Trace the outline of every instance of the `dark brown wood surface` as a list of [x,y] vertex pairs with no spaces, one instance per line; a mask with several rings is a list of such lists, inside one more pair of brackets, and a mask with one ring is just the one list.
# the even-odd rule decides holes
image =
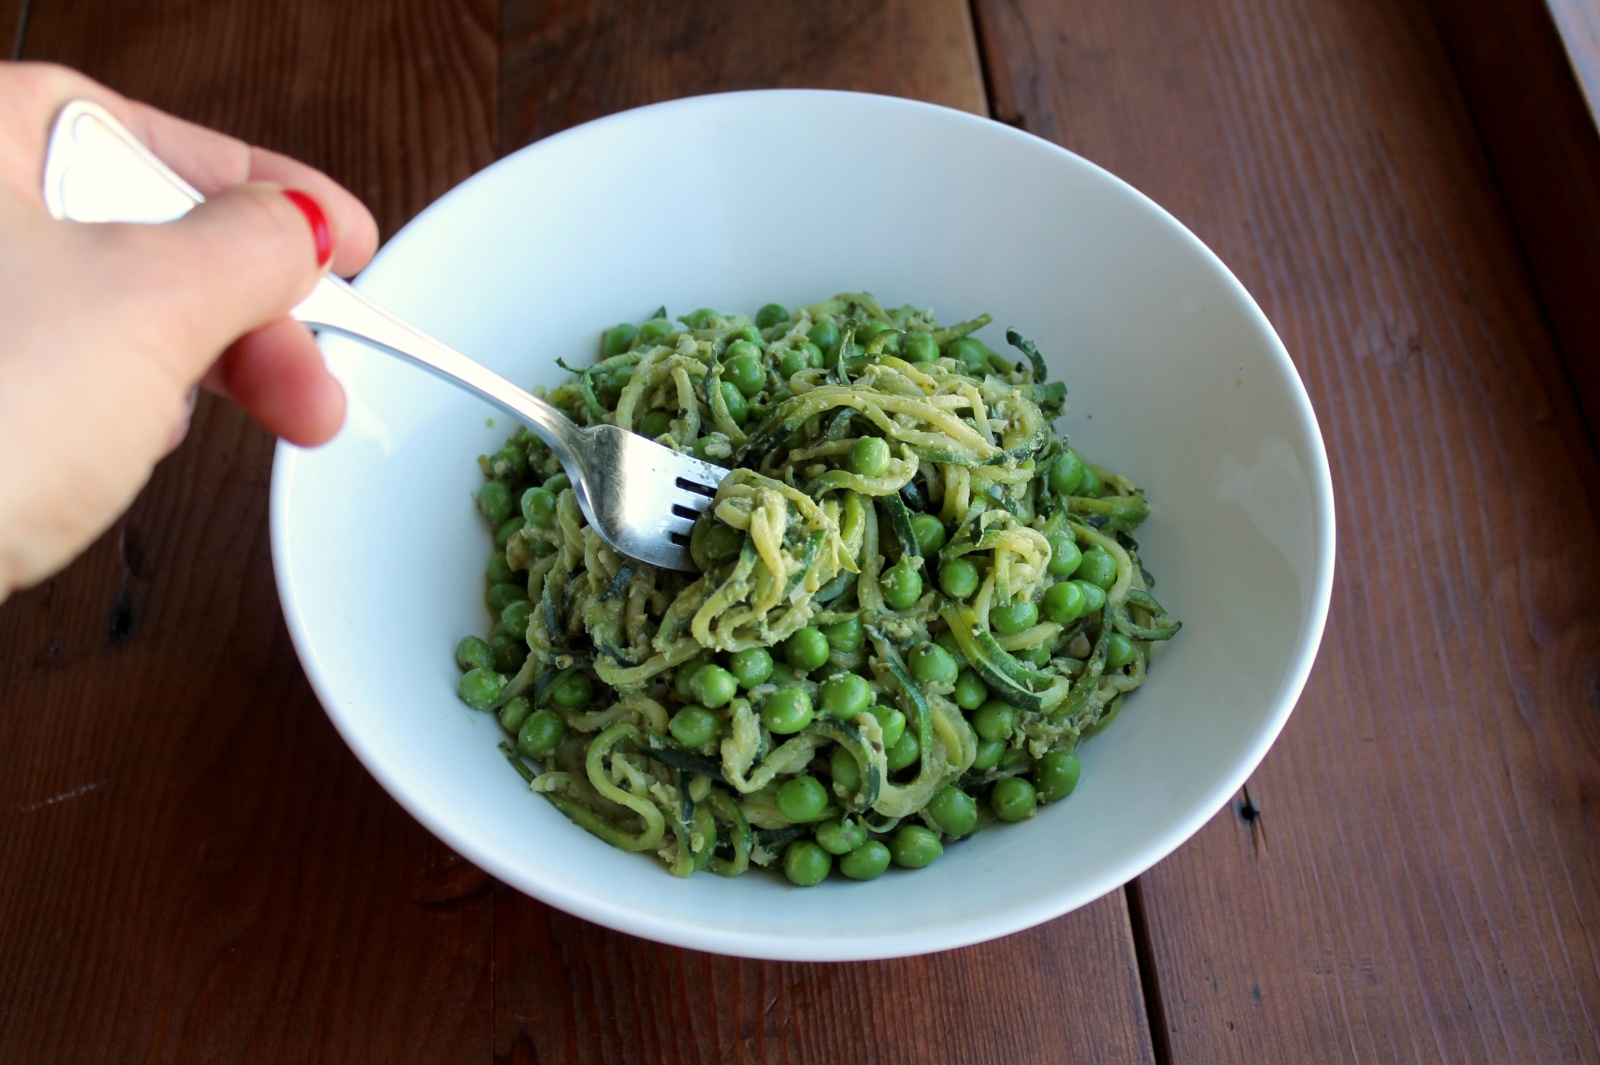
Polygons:
[[[481,1062],[490,1056],[492,884],[421,829],[378,788],[337,737],[301,675],[281,619],[270,567],[266,505],[272,443],[229,406],[203,401],[187,444],[164,463],[128,516],[66,574],[5,604],[0,616],[0,1062],[382,1061]],[[134,96],[315,163],[346,181],[371,204],[387,232],[493,158],[497,55],[493,4],[404,0],[359,4],[32,2],[24,55],[69,63]]]
[[[1295,717],[1234,808],[1141,880],[1139,893],[1159,990],[1160,1041],[1173,1061],[1594,1061],[1600,991],[1592,918],[1600,911],[1600,828],[1591,809],[1600,776],[1595,690],[1600,591],[1594,501],[1583,491],[1595,468],[1570,394],[1549,392],[1560,359],[1428,8],[1418,3],[1236,0],[1154,5],[987,0],[979,5],[997,111],[1108,165],[1170,208],[1228,261],[1279,328],[1306,381],[1330,450],[1338,505],[1339,583],[1319,663]],[[1050,42],[1054,69],[1040,62],[1037,42]]]
[[960,952],[872,965],[767,965],[666,948],[588,925],[496,884],[427,835],[380,791],[340,743],[304,683],[278,615],[264,527],[269,443],[224,404],[203,404],[190,439],[111,534],[61,577],[0,607],[0,1062],[215,1060],[617,1062],[1600,1061],[1600,868],[1597,632],[1600,474],[1569,374],[1597,335],[1551,271],[1595,269],[1530,222],[1527,188],[1507,179],[1481,72],[1499,31],[1418,0],[1195,0],[1116,5],[1084,0],[657,4],[636,0],[362,0],[323,5],[304,0],[32,0],[24,55],[69,62],[125,92],[321,165],[371,203],[386,234],[492,157],[591,117],[677,95],[772,85],[880,90],[983,111],[1081,152],[1148,191],[1215,248],[1263,304],[1301,368],[1329,445],[1339,503],[1339,585],[1319,666],[1284,736],[1234,805],[1134,886],[1042,928]]
[[1590,0],[1547,0],[1548,8],[1562,38],[1565,50],[1592,112],[1600,116],[1600,9]]

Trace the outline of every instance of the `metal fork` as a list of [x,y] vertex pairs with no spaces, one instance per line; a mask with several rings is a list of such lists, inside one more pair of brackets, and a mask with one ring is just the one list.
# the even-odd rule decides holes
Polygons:
[[[585,518],[602,540],[624,555],[668,569],[695,571],[687,546],[693,523],[706,509],[726,470],[609,424],[580,428],[558,410],[365,298],[341,280],[328,275],[291,314],[309,327],[347,335],[399,356],[473,392],[527,422],[555,454],[569,478]],[[43,195],[52,217],[83,222],[163,222],[177,218],[203,201],[203,197],[147,149],[99,105],[80,100],[67,103],[58,116],[48,144]]]

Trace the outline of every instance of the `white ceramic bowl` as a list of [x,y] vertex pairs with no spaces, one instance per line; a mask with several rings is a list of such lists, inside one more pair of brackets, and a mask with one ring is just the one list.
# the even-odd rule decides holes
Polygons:
[[311,452],[280,445],[273,475],[272,530],[276,572],[289,628],[312,685],[354,753],[405,808],[461,854],[513,886],[577,916],[662,942],[729,954],[796,960],[885,958],[986,941],[1058,916],[1124,884],[1177,847],[1230,799],[1278,735],[1306,680],[1324,624],[1333,574],[1333,505],[1326,456],[1306,393],[1279,339],[1245,290],[1209,250],[1153,202],[1101,169],[1040,139],[968,114],[893,98],[802,90],[704,96],[623,113],[549,138],[489,167],[423,212],[385,247],[357,283],[363,292],[516,381],[554,383],[564,376],[553,360],[591,361],[601,328],[667,307],[675,314],[706,305],[749,313],[770,300],[793,306],[864,288],[888,303],[931,307],[947,323],[988,311],[996,322],[982,335],[999,351],[1008,325],[1035,339],[1071,394],[1063,426],[1080,450],[1147,487],[1154,512],[1139,537],[1161,601],[1186,623],[1114,725],[1082,748],[1083,780],[1074,795],[1023,825],[999,826],[953,846],[929,869],[797,890],[771,874],[673,879],[654,858],[620,853],[588,835],[527,789],[501,758],[497,723],[456,701],[453,649],[460,635],[487,629],[480,584],[489,546],[470,496],[481,482],[475,456],[495,450],[514,424],[506,415],[402,362],[333,338],[323,348],[350,395],[349,421],[334,443]]

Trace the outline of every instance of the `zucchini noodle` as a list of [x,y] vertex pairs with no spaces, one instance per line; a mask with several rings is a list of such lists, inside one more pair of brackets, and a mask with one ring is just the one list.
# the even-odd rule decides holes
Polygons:
[[599,359],[545,396],[581,425],[610,422],[730,469],[689,542],[699,575],[663,571],[615,553],[587,527],[567,478],[549,450],[525,428],[480,462],[486,480],[476,500],[495,532],[485,600],[496,621],[488,639],[468,635],[457,647],[462,701],[496,715],[508,736],[500,747],[520,774],[573,821],[619,849],[654,853],[678,877],[704,868],[723,877],[778,863],[793,884],[814,885],[833,871],[870,880],[890,865],[927,866],[949,841],[1066,797],[1078,781],[1077,745],[1107,725],[1148,674],[1151,648],[1181,627],[1156,600],[1132,534],[1151,513],[1140,488],[1086,461],[1053,428],[1067,396],[1029,340],[1006,333],[1022,359],[1007,359],[971,335],[990,323],[987,315],[948,328],[914,307],[886,310],[869,294],[847,294],[798,310],[767,305],[753,319],[706,310],[606,330]]

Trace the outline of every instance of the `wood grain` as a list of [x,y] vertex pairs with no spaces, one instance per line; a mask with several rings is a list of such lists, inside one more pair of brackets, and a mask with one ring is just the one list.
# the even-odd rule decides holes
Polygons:
[[1294,718],[1238,802],[1139,883],[1165,1045],[1172,1061],[1600,1061],[1600,944],[1592,918],[1600,909],[1595,797],[1600,794],[1600,718],[1596,714],[1600,604],[1593,458],[1571,395],[1550,386],[1561,377],[1556,347],[1433,21],[1422,2],[1220,0],[1109,6],[1085,0],[979,0],[996,111],[1107,166],[1168,206],[1231,265],[1277,325],[1304,376],[1330,449],[1338,501],[1339,581],[1320,661]]
[[26,18],[27,0],[0,0],[0,40],[7,49],[6,56],[11,59],[20,59]]
[[1592,115],[1600,115],[1600,9],[1590,0],[1546,0],[1549,11],[1559,31],[1567,55],[1584,93]]
[[517,1065],[550,1062],[674,1063],[821,1062],[902,1064],[927,1063],[1016,1065],[1152,1061],[1137,975],[1114,963],[1133,952],[1121,892],[1036,930],[972,948],[883,963],[831,964],[772,964],[675,949],[614,933],[530,902],[505,889],[496,908],[497,1061]]
[[1428,0],[1529,267],[1555,338],[1566,380],[1548,382],[1553,389],[1574,388],[1594,442],[1600,445],[1600,302],[1594,295],[1600,288],[1600,133],[1544,0]]
[[[202,401],[192,433],[113,532],[57,580],[7,603],[0,617],[0,984],[0,1061],[482,1061],[489,1056],[491,884],[406,817],[347,752],[309,692],[283,628],[270,568],[266,512],[271,443],[228,405]],[[494,8],[481,2],[446,6],[410,0],[353,5],[34,0],[26,55],[67,62],[135,96],[321,165],[367,198],[388,230],[494,155]]]
[[960,0],[771,0],[755,5],[735,0],[709,0],[693,4],[666,4],[643,0],[585,0],[581,2],[502,1],[504,44],[500,137],[508,150],[601,115],[676,97],[755,88],[827,88],[905,96],[986,114],[984,90],[968,7]]
[[[1150,1061],[1151,1051],[1124,897],[1118,893],[1061,921],[989,946],[908,961],[846,965],[776,965],[698,954],[609,933],[508,891],[496,897],[496,1058],[511,1062],[685,1062],[706,1061],[971,1062]],[[981,112],[985,100],[967,8],[955,1],[866,3],[786,1],[763,4],[540,3],[505,0],[506,49],[502,87],[502,142],[508,149],[604,114],[677,96],[754,87],[819,87],[901,94]]]

